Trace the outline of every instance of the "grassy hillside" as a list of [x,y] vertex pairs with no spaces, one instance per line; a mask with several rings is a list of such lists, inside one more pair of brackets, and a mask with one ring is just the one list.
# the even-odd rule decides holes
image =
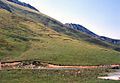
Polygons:
[[[0,10],[0,35],[1,33],[0,38],[0,59],[5,58],[5,60],[8,59],[13,58],[13,57],[21,55],[21,54],[30,48],[30,42],[28,41],[40,41],[40,39],[36,39],[32,37],[42,36],[40,35],[42,34],[38,34],[29,29],[28,26],[27,26],[23,24],[24,22],[28,23],[32,22],[31,23],[33,22],[35,25],[35,22],[31,20],[26,20],[28,19],[23,18],[13,15],[9,12],[5,10],[1,9]],[[43,26],[42,24],[38,24],[38,26],[42,27]],[[41,30],[46,30],[46,28],[42,29],[38,29]]]
[[21,28],[25,26],[18,24],[21,19],[18,17],[16,17],[10,13],[4,10],[0,9],[0,59],[5,58],[5,57],[9,59],[10,58],[21,55],[22,53],[22,52],[26,51],[29,47],[28,45],[27,38],[26,38],[22,35],[26,35],[27,37],[27,33],[23,32],[25,31],[30,33],[27,29],[23,28],[25,29]]
[[40,23],[32,20],[16,16],[5,10],[1,9],[0,10],[0,22],[1,20],[0,27],[0,57],[1,61],[11,61],[30,60],[36,60],[40,61],[45,62],[62,65],[91,65],[118,64],[120,63],[120,52],[115,51],[111,49],[105,48],[105,47],[89,43],[82,40],[78,40],[74,39],[62,34],[60,34],[47,27]]
[[40,22],[46,26],[56,31],[56,32],[60,32],[59,33],[67,35],[73,38],[86,41],[92,43],[99,45],[101,45],[105,47],[114,49],[118,51],[120,51],[120,48],[118,48],[107,43],[97,39],[86,34],[82,32],[69,28],[64,25],[58,21],[54,19],[39,12],[33,10],[26,7],[21,6],[7,1],[5,0],[4,0],[4,4],[5,2],[6,4],[10,9],[9,11],[13,12],[12,13],[22,17],[24,17],[35,20],[36,21]]

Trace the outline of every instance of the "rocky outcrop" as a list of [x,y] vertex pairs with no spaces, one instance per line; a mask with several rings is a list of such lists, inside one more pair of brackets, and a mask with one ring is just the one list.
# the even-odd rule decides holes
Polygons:
[[6,3],[2,3],[4,2],[0,0],[0,9],[3,8],[1,9],[5,9],[9,11],[10,13],[11,11],[11,10],[7,4]]
[[65,25],[76,30],[81,31],[85,33],[94,37],[98,38],[99,36],[86,28],[83,26],[78,24],[74,24],[70,23],[71,24],[67,23]]

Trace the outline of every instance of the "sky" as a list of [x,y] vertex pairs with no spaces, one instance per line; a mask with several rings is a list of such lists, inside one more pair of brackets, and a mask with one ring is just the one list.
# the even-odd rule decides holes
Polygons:
[[108,37],[116,39],[120,39],[120,0],[20,0],[20,1],[28,3],[35,7],[41,12],[58,20],[63,23],[72,23],[79,24],[84,26],[88,29],[99,35]]

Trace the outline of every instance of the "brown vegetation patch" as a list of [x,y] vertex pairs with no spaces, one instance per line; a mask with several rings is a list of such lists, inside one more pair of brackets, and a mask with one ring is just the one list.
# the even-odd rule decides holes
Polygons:
[[71,42],[73,40],[68,39],[64,39],[65,42]]
[[4,42],[6,40],[0,39],[0,42]]
[[48,34],[49,37],[58,37],[62,35],[59,34]]
[[104,49],[100,49],[103,51],[110,52],[112,50]]

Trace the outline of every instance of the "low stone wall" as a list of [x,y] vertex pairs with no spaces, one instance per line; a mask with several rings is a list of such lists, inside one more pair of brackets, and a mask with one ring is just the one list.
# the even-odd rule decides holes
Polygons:
[[[1,69],[28,69],[39,68],[44,67],[44,65],[37,61],[17,61],[13,62],[1,62],[0,67],[1,65]],[[46,65],[45,64],[45,66],[46,66]]]

